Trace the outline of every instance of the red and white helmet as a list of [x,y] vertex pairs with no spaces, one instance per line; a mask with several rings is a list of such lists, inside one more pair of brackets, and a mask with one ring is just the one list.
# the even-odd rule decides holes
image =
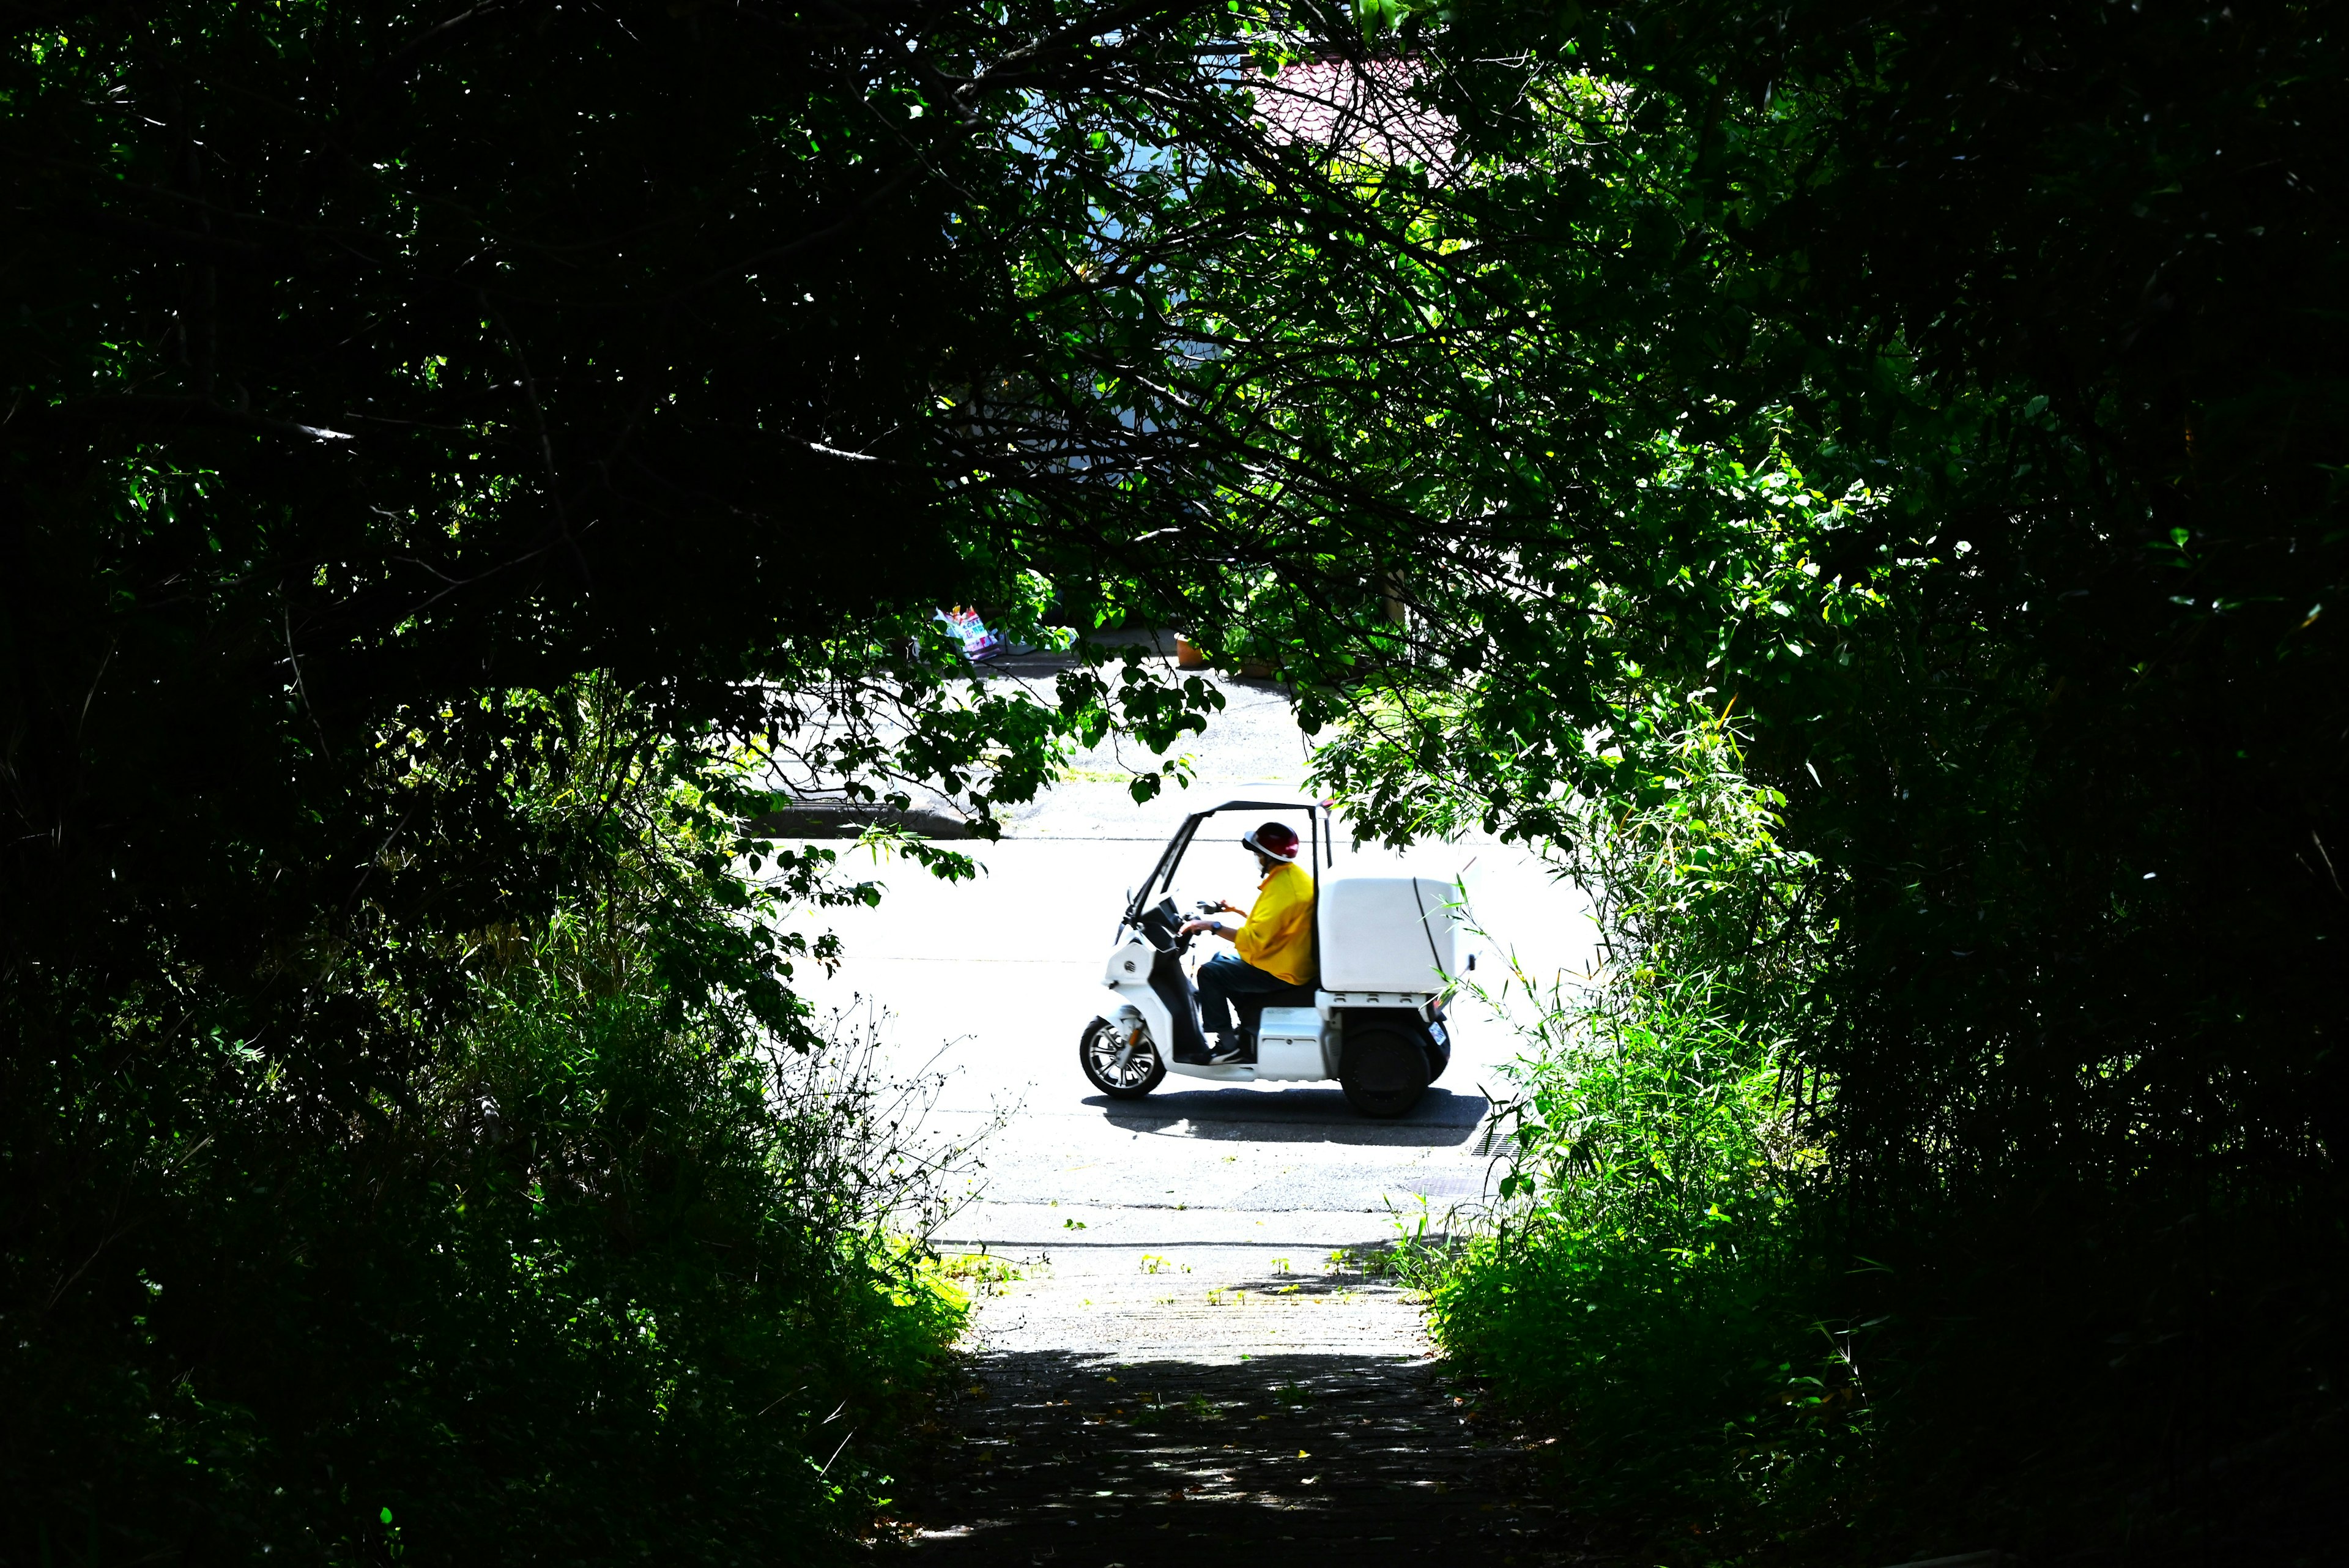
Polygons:
[[1243,846],[1261,855],[1278,859],[1294,860],[1299,845],[1299,838],[1294,830],[1277,821],[1270,821],[1261,825],[1242,839]]

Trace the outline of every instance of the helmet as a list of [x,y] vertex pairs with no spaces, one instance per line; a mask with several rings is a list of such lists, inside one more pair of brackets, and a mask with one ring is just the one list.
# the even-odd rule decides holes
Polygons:
[[1277,821],[1266,822],[1242,839],[1243,846],[1257,853],[1278,859],[1293,860],[1299,848],[1299,837],[1291,828]]

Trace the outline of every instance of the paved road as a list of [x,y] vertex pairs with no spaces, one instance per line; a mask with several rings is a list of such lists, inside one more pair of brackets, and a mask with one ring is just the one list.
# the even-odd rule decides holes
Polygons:
[[[880,868],[889,888],[880,906],[833,917],[848,955],[838,977],[814,992],[824,1005],[885,1007],[887,1062],[899,1073],[934,1067],[947,1075],[929,1127],[950,1140],[986,1134],[968,1203],[937,1237],[946,1251],[982,1251],[1009,1273],[978,1298],[966,1438],[985,1448],[1057,1419],[1071,1428],[1018,1484],[994,1492],[969,1478],[929,1489],[916,1522],[949,1555],[1029,1561],[1037,1528],[1089,1525],[1065,1540],[1069,1561],[1155,1558],[1116,1534],[1154,1466],[1207,1464],[1176,1496],[1222,1496],[1231,1506],[1215,1529],[1152,1537],[1168,1552],[1206,1540],[1434,1541],[1423,1529],[1395,1535],[1392,1489],[1411,1486],[1502,1533],[1519,1526],[1487,1518],[1501,1493],[1468,1482],[1481,1462],[1446,1391],[1433,1384],[1417,1309],[1402,1292],[1361,1270],[1365,1252],[1482,1193],[1489,1168],[1477,1143],[1516,1037],[1473,1002],[1455,1008],[1453,1064],[1411,1116],[1384,1123],[1356,1117],[1335,1086],[1206,1085],[1174,1076],[1143,1102],[1112,1102],[1093,1092],[1076,1063],[1078,1035],[1108,994],[1097,983],[1119,908],[1185,812],[1231,797],[1303,798],[1307,748],[1278,692],[1263,683],[1230,681],[1224,715],[1190,751],[1195,782],[1143,807],[1110,781],[1117,757],[1076,758],[1079,778],[1017,815],[1004,842],[974,846],[987,872],[976,884],[943,885],[908,865]],[[1464,880],[1479,926],[1480,978],[1507,951],[1539,975],[1589,967],[1589,928],[1578,898],[1520,850],[1475,840],[1396,855],[1340,849],[1333,876],[1413,872]],[[1365,1413],[1382,1404],[1417,1437],[1410,1460],[1339,1469],[1285,1457],[1301,1422],[1346,1452]],[[1218,821],[1193,849],[1175,889],[1181,899],[1251,895],[1254,861],[1237,843],[1257,815]],[[1230,1425],[1135,1424],[1139,1414],[1084,1416],[1085,1401],[1116,1391],[1120,1368],[1136,1368],[1157,1397],[1229,1407]]]
[[[1115,783],[1071,782],[1019,815],[1001,843],[972,846],[986,869],[977,883],[942,884],[909,864],[878,868],[889,889],[878,909],[831,912],[848,955],[837,978],[811,989],[823,1005],[884,1008],[889,1062],[902,1072],[935,1064],[949,1079],[931,1120],[940,1133],[967,1137],[999,1113],[1009,1121],[988,1138],[983,1187],[942,1240],[1032,1254],[1077,1242],[1139,1248],[1259,1245],[1293,1259],[1392,1237],[1392,1217],[1477,1196],[1486,1174],[1476,1137],[1516,1037],[1472,1002],[1456,1008],[1453,1065],[1412,1116],[1389,1123],[1355,1117],[1335,1086],[1207,1085],[1173,1075],[1146,1101],[1114,1103],[1094,1094],[1076,1065],[1077,1038],[1108,996],[1097,983],[1120,906],[1186,811],[1233,797],[1303,798],[1306,747],[1278,691],[1264,683],[1232,681],[1216,727],[1189,749],[1198,775],[1191,787],[1138,807]],[[1484,840],[1393,853],[1340,849],[1333,876],[1415,872],[1464,881],[1480,926],[1480,979],[1501,972],[1495,958],[1508,950],[1536,973],[1588,968],[1590,935],[1577,896],[1520,850]],[[1218,818],[1191,851],[1175,891],[1185,899],[1226,896],[1244,906],[1253,890],[1254,860],[1237,844],[1247,819]],[[1113,756],[1079,757],[1079,773],[1112,771]]]

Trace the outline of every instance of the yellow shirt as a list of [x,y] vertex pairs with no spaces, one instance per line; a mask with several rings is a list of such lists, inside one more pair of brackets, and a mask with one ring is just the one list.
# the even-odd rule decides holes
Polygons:
[[1258,898],[1234,940],[1240,959],[1292,984],[1309,984],[1314,979],[1312,927],[1315,890],[1310,874],[1292,863],[1275,866],[1260,885]]

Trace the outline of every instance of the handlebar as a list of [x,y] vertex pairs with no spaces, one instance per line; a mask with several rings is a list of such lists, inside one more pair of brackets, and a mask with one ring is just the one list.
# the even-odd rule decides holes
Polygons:
[[[1180,955],[1187,954],[1196,939],[1195,935],[1184,934],[1181,929],[1185,920],[1171,897],[1143,911],[1135,927],[1154,948]],[[1223,901],[1201,899],[1195,904],[1200,919],[1224,912],[1238,912]]]
[[1180,933],[1182,919],[1173,898],[1168,898],[1143,912],[1136,925],[1140,932],[1154,948],[1180,955],[1187,953],[1193,939]]

